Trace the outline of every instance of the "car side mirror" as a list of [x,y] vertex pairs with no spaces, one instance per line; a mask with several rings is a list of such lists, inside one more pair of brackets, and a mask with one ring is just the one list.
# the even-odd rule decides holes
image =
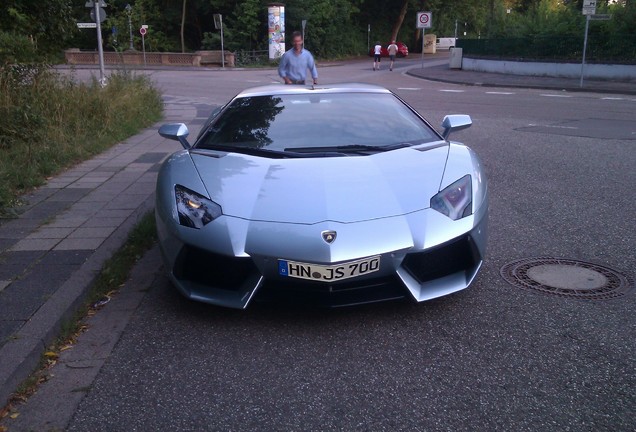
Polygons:
[[446,141],[451,132],[457,131],[468,128],[472,125],[472,120],[469,115],[459,114],[453,115],[448,115],[444,117],[442,124],[444,131],[442,135]]
[[189,131],[186,125],[182,123],[169,123],[161,126],[158,132],[162,137],[173,140],[179,141],[185,149],[190,149],[191,147],[190,143],[185,139],[189,136]]

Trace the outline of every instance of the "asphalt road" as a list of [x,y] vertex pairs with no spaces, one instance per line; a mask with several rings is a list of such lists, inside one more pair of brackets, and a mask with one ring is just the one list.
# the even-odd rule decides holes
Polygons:
[[[581,300],[539,293],[512,286],[499,275],[502,266],[520,258],[559,257],[605,265],[633,279],[635,265],[633,216],[636,212],[636,152],[636,96],[458,86],[422,80],[402,74],[409,62],[398,62],[394,71],[372,72],[370,61],[320,68],[320,82],[361,81],[382,84],[395,91],[437,126],[448,112],[471,114],[474,126],[451,137],[472,146],[481,156],[490,180],[490,236],[488,256],[480,275],[467,291],[421,304],[389,303],[331,311],[256,304],[245,311],[228,310],[190,302],[179,296],[159,270],[157,251],[150,252],[119,296],[98,313],[74,351],[92,354],[102,362],[68,363],[52,371],[54,376],[22,411],[9,430],[67,429],[71,431],[199,430],[426,431],[486,430],[547,431],[634,431],[636,406],[636,321],[634,294],[604,301]],[[152,75],[168,97],[211,106],[222,103],[242,88],[277,80],[274,70],[204,72],[153,71]]]

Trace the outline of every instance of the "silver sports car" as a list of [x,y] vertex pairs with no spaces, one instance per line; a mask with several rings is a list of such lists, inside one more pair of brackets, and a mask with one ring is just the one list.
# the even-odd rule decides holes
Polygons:
[[487,241],[488,187],[480,160],[469,147],[447,140],[451,132],[471,126],[469,115],[448,115],[443,120],[441,134],[389,89],[365,84],[341,84],[315,87],[272,85],[245,90],[211,115],[192,145],[187,141],[188,129],[184,124],[166,124],[159,129],[161,136],[179,141],[185,149],[172,154],[163,164],[158,176],[156,194],[156,216],[160,247],[169,277],[181,293],[191,299],[228,307],[245,308],[256,299],[302,299],[330,306],[344,306],[406,297],[419,302],[445,295],[467,288],[481,268]]

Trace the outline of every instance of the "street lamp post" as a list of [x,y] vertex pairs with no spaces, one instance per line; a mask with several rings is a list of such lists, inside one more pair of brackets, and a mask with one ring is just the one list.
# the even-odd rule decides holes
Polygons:
[[132,24],[131,17],[132,11],[132,7],[128,3],[125,7],[128,17],[129,30],[130,40],[129,50],[134,50],[133,41]]

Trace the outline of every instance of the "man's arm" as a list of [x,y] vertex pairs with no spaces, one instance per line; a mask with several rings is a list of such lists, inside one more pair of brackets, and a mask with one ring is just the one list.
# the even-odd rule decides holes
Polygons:
[[318,74],[313,56],[313,55],[310,54],[310,58],[309,63],[308,65],[311,72],[311,75],[313,79],[313,83],[314,85],[318,84]]
[[288,63],[287,59],[286,54],[283,54],[281,58],[278,70],[279,76],[284,80],[285,84],[291,84],[291,80],[286,76],[287,64]]

